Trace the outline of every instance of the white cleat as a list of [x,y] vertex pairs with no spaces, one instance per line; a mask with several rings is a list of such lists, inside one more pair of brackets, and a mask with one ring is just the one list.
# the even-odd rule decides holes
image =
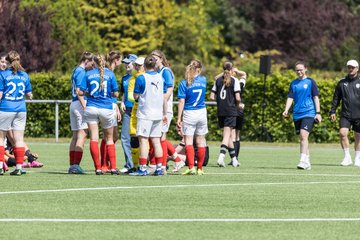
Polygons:
[[235,167],[239,167],[240,166],[240,162],[236,159],[232,160],[232,166]]
[[353,164],[353,163],[350,157],[344,157],[344,158],[341,163],[341,166],[349,166]]
[[298,165],[297,166],[298,169],[305,170],[311,170],[311,166],[310,162],[300,161]]
[[221,167],[225,167],[225,165],[224,158],[219,157],[218,161],[217,162],[218,166]]
[[360,167],[360,158],[355,158],[355,159],[354,163],[355,161],[354,166],[359,167]]

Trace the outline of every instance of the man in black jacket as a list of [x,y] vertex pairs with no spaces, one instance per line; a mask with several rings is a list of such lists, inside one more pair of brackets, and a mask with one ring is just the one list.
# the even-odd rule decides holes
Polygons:
[[348,75],[344,78],[340,80],[336,87],[334,92],[332,104],[330,112],[330,119],[335,122],[336,118],[336,109],[339,105],[341,100],[342,104],[339,124],[340,128],[339,132],[341,145],[344,151],[344,157],[341,163],[342,166],[347,166],[352,165],[352,161],[349,148],[349,141],[348,136],[349,130],[351,126],[354,131],[355,135],[355,166],[360,167],[360,77],[358,73],[359,67],[359,63],[355,60],[351,60],[347,61]]

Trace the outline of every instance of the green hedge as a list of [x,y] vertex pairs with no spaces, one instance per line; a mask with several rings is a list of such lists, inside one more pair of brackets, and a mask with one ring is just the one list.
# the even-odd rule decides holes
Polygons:
[[[277,71],[268,76],[266,80],[266,105],[264,117],[265,127],[264,132],[261,126],[263,99],[263,75],[249,76],[247,82],[246,88],[243,95],[243,101],[245,104],[245,120],[243,129],[241,135],[242,140],[253,141],[293,142],[297,141],[292,120],[283,118],[282,114],[285,104],[290,82],[296,77],[294,71]],[[315,76],[311,76],[318,84],[320,93],[321,111],[323,118],[323,122],[319,125],[315,126],[310,137],[310,142],[338,142],[338,124],[330,121],[328,115],[331,104],[334,88],[338,80],[327,78],[320,79]],[[54,73],[37,73],[30,75],[33,88],[34,99],[71,99],[70,90],[70,75],[58,75]],[[28,103],[28,118],[26,132],[26,136],[37,137],[53,137],[55,134],[55,104]],[[71,137],[69,118],[69,104],[59,104],[59,137]],[[222,132],[217,126],[216,106],[207,106],[208,113],[209,133],[206,139],[216,141],[221,140]],[[170,139],[179,139],[175,127],[177,108],[175,104],[174,111],[174,117],[169,135]],[[214,81],[208,76],[208,97]],[[206,74],[213,76],[216,69],[209,69]],[[177,89],[175,87],[175,97]]]

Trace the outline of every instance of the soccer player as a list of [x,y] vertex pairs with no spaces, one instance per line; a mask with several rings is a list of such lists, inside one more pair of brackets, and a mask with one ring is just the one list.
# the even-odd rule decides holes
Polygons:
[[223,65],[223,75],[216,80],[212,89],[210,97],[212,100],[216,100],[217,104],[217,111],[219,127],[223,129],[223,137],[220,149],[219,157],[217,163],[221,167],[225,167],[225,155],[227,150],[228,150],[232,163],[232,167],[238,167],[239,165],[231,136],[231,132],[236,126],[239,105],[241,100],[240,97],[240,83],[233,76],[233,63],[229,61],[225,61]]
[[313,127],[315,121],[320,123],[322,119],[320,113],[320,105],[318,88],[316,82],[312,79],[306,76],[307,69],[307,65],[303,62],[300,61],[295,64],[295,70],[298,76],[299,77],[291,82],[286,103],[285,109],[282,115],[286,118],[290,117],[289,116],[289,110],[294,102],[293,115],[293,119],[295,127],[296,132],[299,136],[300,144],[300,160],[297,166],[298,169],[306,170],[310,170],[311,168],[308,139],[310,133]]
[[89,52],[84,52],[80,59],[80,63],[72,72],[71,81],[72,101],[70,105],[70,122],[72,133],[72,139],[70,143],[69,152],[69,162],[70,166],[68,170],[68,174],[83,174],[85,173],[81,167],[80,168],[80,163],[82,159],[84,144],[86,140],[87,132],[87,125],[84,119],[84,110],[86,106],[86,100],[85,96],[79,96],[81,82],[82,82],[85,76],[87,70],[92,68],[94,55]]
[[21,172],[24,159],[25,150],[24,143],[24,133],[26,122],[26,106],[24,96],[25,95],[30,99],[32,99],[32,89],[29,76],[21,65],[20,60],[20,55],[15,51],[11,51],[6,55],[6,60],[9,64],[10,68],[0,72],[0,150],[0,175],[4,175],[4,156],[5,152],[4,145],[4,139],[8,131],[12,131],[15,142],[14,152],[16,163],[16,169],[9,174],[11,175],[19,176],[26,172]]
[[96,55],[94,59],[97,66],[93,69],[87,72],[84,79],[81,84],[79,96],[83,96],[85,91],[88,91],[88,97],[84,114],[84,118],[88,125],[90,137],[90,150],[94,164],[96,175],[101,175],[105,173],[101,169],[101,164],[99,156],[99,145],[98,147],[99,132],[98,123],[100,122],[101,126],[103,129],[106,141],[106,151],[110,161],[110,170],[111,174],[120,174],[116,166],[116,156],[115,147],[113,139],[113,131],[114,121],[116,121],[115,115],[113,109],[113,97],[118,98],[118,84],[115,75],[112,71],[105,67],[106,62],[103,55]]
[[130,54],[122,61],[126,67],[126,75],[123,76],[121,82],[121,90],[122,94],[121,107],[120,107],[123,114],[121,133],[121,141],[122,147],[124,152],[125,162],[124,168],[119,171],[122,173],[128,173],[134,171],[134,165],[131,153],[131,145],[130,126],[130,122],[131,114],[134,103],[128,99],[128,92],[129,82],[131,78],[134,67],[133,63],[138,57],[134,54]]
[[[114,72],[115,68],[119,67],[121,64],[122,56],[119,51],[113,50],[111,51],[110,51],[106,57],[106,64],[107,68]],[[118,124],[121,120],[121,115],[120,110],[117,104],[117,98],[113,97],[113,108],[115,119],[113,129],[113,138],[114,144],[117,142],[118,138]],[[106,141],[104,133],[103,136],[100,146],[100,154],[102,170],[104,172],[110,172],[109,165],[109,161],[108,157],[106,153]]]
[[347,65],[348,73],[346,77],[340,80],[337,85],[334,92],[332,104],[330,112],[330,117],[332,121],[336,121],[336,109],[339,105],[341,100],[342,107],[339,124],[340,130],[339,130],[341,146],[342,146],[344,153],[344,157],[341,163],[342,166],[347,166],[352,165],[352,161],[350,153],[348,136],[350,127],[354,130],[355,140],[355,161],[354,165],[360,168],[360,100],[359,96],[360,86],[360,77],[358,72],[359,68],[359,63],[355,60],[348,60]]
[[155,65],[157,60],[150,54],[146,58],[144,63],[146,72],[136,78],[134,93],[134,98],[138,100],[138,107],[136,115],[138,119],[137,124],[136,133],[139,139],[140,145],[140,150],[139,163],[140,167],[138,171],[129,174],[139,176],[144,176],[148,175],[147,168],[148,149],[149,139],[151,140],[154,148],[156,163],[156,170],[154,174],[156,176],[163,176],[162,164],[163,160],[163,154],[160,142],[162,125],[167,122],[166,115],[166,106],[167,102],[164,101],[163,92],[163,80],[160,74],[155,71]]
[[[185,152],[188,165],[188,169],[181,175],[203,175],[204,173],[202,169],[206,153],[206,145],[205,136],[208,132],[207,119],[207,114],[205,102],[206,85],[207,81],[205,77],[200,75],[202,68],[201,62],[197,60],[193,60],[186,68],[185,79],[181,81],[178,90],[178,96],[179,100],[178,111],[177,127],[182,130],[185,140]],[[198,155],[197,170],[195,170],[194,163],[194,148],[193,143],[194,135],[196,135],[196,139]],[[175,168],[179,167],[175,163]]]

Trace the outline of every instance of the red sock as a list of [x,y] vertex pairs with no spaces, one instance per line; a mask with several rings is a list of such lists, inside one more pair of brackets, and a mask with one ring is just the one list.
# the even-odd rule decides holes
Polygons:
[[103,139],[102,139],[100,147],[100,152],[101,162],[101,166],[107,166],[107,156],[106,145],[106,141]]
[[74,164],[74,157],[75,151],[69,151],[69,164],[72,165]]
[[25,149],[24,147],[15,147],[13,151],[14,151],[15,158],[16,162],[16,164],[23,164],[24,161]]
[[[171,145],[171,142],[167,140],[166,139],[168,154],[169,156],[173,156],[175,153],[176,152],[174,147],[172,143]],[[181,160],[178,156],[173,160],[176,162],[180,162]]]
[[188,168],[190,169],[194,167],[194,149],[193,145],[186,145],[185,149],[186,153],[186,157],[188,164]]
[[156,164],[155,153],[154,147],[151,140],[149,140],[149,157],[150,163],[151,165],[155,165]]
[[5,155],[5,151],[4,146],[0,146],[0,162],[5,162],[4,155]]
[[106,144],[107,155],[110,161],[110,168],[112,169],[116,169],[116,159],[115,144],[108,144],[107,146]]
[[198,156],[197,167],[198,169],[202,169],[202,168],[204,161],[206,153],[206,147],[198,147],[197,152],[198,152]]
[[90,141],[90,151],[94,164],[95,169],[97,170],[101,169],[101,163],[99,157],[99,152],[98,141]]
[[161,157],[155,157],[156,163],[156,165],[162,164],[160,165],[165,166],[167,165],[163,165],[163,158]]
[[74,154],[74,164],[75,164],[79,165],[82,159],[83,153],[82,151],[75,151]]
[[146,165],[147,163],[147,158],[145,158],[139,157],[139,165]]
[[167,155],[168,157],[167,152],[168,154],[167,145],[167,141],[165,140],[163,141],[161,141],[161,145],[163,154],[163,159],[162,166],[166,166],[167,164]]

